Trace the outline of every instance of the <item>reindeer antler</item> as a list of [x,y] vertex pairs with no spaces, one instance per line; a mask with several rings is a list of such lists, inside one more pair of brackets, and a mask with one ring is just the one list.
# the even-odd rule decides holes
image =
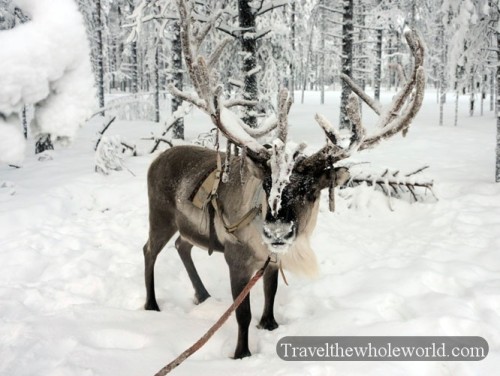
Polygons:
[[[179,90],[172,85],[168,85],[171,93],[191,103],[209,115],[214,124],[233,144],[246,149],[249,157],[256,161],[266,163],[269,159],[272,153],[254,138],[263,134],[257,130],[252,130],[233,112],[228,108],[239,105],[257,104],[254,102],[241,99],[232,100],[226,103],[221,100],[222,86],[218,81],[218,76],[214,68],[225,47],[229,44],[229,40],[223,40],[221,44],[215,48],[207,63],[205,58],[197,53],[202,40],[203,34],[196,38],[196,43],[191,41],[191,26],[192,21],[186,0],[177,0],[180,18],[181,39],[184,58],[189,76],[193,84],[197,97]],[[280,126],[280,137],[286,134],[286,130],[282,130],[281,124],[286,124],[286,118],[291,104],[288,99],[288,93],[284,93],[284,105],[279,105],[279,111],[278,118],[273,120],[265,127],[266,132]]]
[[[349,157],[354,152],[373,147],[381,141],[407,129],[418,112],[422,104],[425,86],[425,75],[423,66],[424,56],[423,44],[416,32],[407,29],[404,34],[414,59],[414,66],[411,76],[404,86],[396,95],[390,106],[386,109],[368,95],[346,75],[341,75],[342,79],[350,86],[353,91],[349,98],[347,113],[352,123],[352,135],[347,147],[341,147],[339,134],[324,116],[317,114],[315,119],[322,128],[330,142],[317,152],[304,161],[304,167],[311,166],[328,166],[338,161]],[[381,117],[378,122],[378,131],[369,136],[365,135],[365,129],[362,123],[359,109],[358,96]]]

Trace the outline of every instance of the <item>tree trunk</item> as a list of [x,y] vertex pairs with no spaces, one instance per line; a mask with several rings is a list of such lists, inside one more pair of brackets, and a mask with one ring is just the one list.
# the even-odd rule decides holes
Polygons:
[[312,46],[314,26],[314,22],[311,22],[309,34],[309,38],[308,42],[306,60],[305,67],[303,67],[302,72],[303,77],[302,88],[301,102],[303,105],[304,101],[304,93],[307,88],[307,83],[309,75],[309,67],[311,63],[312,57]]
[[[97,33],[97,80],[98,96],[99,108],[105,108],[105,101],[104,94],[105,96],[104,83],[104,59],[103,40],[102,31],[104,27],[104,23],[102,17],[101,0],[96,0],[96,11]],[[104,117],[105,113],[103,110],[100,115]],[[48,141],[50,142],[50,137],[48,137]]]
[[380,97],[382,69],[382,50],[383,30],[379,29],[377,32],[376,54],[377,58],[375,71],[374,84],[374,96],[377,101],[379,101]]
[[[242,31],[240,41],[242,47],[243,57],[244,90],[243,99],[254,101],[258,100],[257,71],[256,73],[257,61],[256,53],[257,49],[255,36],[256,28],[255,15],[251,6],[251,0],[238,0],[239,22],[239,26]],[[253,128],[257,128],[257,119],[255,106],[246,106],[243,121],[249,126]]]
[[490,75],[490,111],[494,111],[495,107],[494,103],[495,97],[495,77],[494,70],[491,70]]
[[[172,52],[172,66],[173,84],[177,89],[182,90],[183,88],[182,53],[182,47],[180,35],[180,25],[178,21],[175,21],[173,27]],[[184,139],[184,122],[183,118],[176,119],[176,121],[172,131],[172,137],[175,139]],[[171,110],[173,114],[181,106],[183,101],[178,96],[172,96],[171,105]]]
[[[343,6],[342,45],[342,73],[352,78],[353,56],[353,37],[354,33],[353,24],[354,0],[345,0]],[[350,121],[347,115],[346,110],[349,96],[352,92],[349,86],[343,80],[342,83],[340,116],[340,128],[342,129],[346,128],[350,130],[351,126]]]
[[[362,1],[363,0],[359,0],[359,21],[358,21],[361,26],[359,30],[358,38],[359,38],[358,54],[360,73],[359,78],[360,76],[359,84],[364,91],[366,88],[366,63],[367,61],[365,56],[363,56],[367,54],[364,52],[366,44],[362,43],[365,39],[365,30],[364,28],[366,24],[366,8]],[[363,108],[360,106],[360,110]]]
[[153,76],[154,84],[154,102],[155,114],[154,121],[158,123],[160,122],[160,76],[159,72],[160,66],[159,59],[160,47],[159,42],[156,46],[155,56],[154,73],[154,78]]
[[444,119],[444,105],[446,101],[447,82],[446,81],[446,62],[447,58],[446,53],[446,48],[445,44],[446,44],[444,32],[444,24],[441,23],[439,27],[439,37],[441,49],[440,60],[441,58],[440,67],[440,78],[439,76],[440,83],[439,87],[440,89],[439,104],[440,110],[439,121],[439,125],[442,127]]
[[137,42],[135,41],[131,43],[131,82],[130,89],[132,93],[137,93],[138,91],[139,84],[138,83],[138,63]]
[[296,51],[296,12],[296,3],[292,1],[291,8],[291,14],[290,18],[291,20],[291,39],[292,53],[293,55],[290,64],[290,84],[289,90],[291,91],[292,99],[295,102],[295,92],[296,86],[295,73]]
[[472,116],[474,115],[475,103],[475,87],[474,76],[472,72],[471,71],[471,76],[470,91],[471,89],[470,98],[470,106],[469,110],[470,116]]
[[[326,30],[326,10],[321,7],[320,14],[321,19],[320,24],[320,48],[321,60],[319,70],[320,70],[319,75],[320,97],[320,104],[324,104],[325,100],[325,60],[326,56],[325,51],[326,48],[325,44],[326,34],[325,36]],[[320,6],[324,6],[324,0],[320,0]]]
[[316,67],[315,72],[314,86],[310,89],[317,90],[315,91],[319,90],[320,73],[319,54],[319,53],[315,53],[315,61],[314,66]]
[[[131,64],[130,62],[131,70],[131,75],[130,90],[133,94],[138,92],[139,85],[138,80],[139,82],[139,75],[138,71],[139,67],[138,60],[137,41],[133,41],[131,44]],[[134,12],[135,8],[134,0],[129,0],[129,11],[131,15]]]
[[480,113],[482,117],[484,113],[484,101],[486,97],[486,91],[487,79],[487,75],[485,74],[483,74],[483,79],[481,89],[481,102]]
[[499,52],[500,44],[500,33],[498,32],[496,33],[497,41],[497,60],[498,60],[496,72],[497,76],[497,116],[497,128],[496,151],[496,167],[495,178],[496,182],[500,182],[500,117],[498,111],[500,108],[500,50]]
[[[389,67],[392,66],[393,62],[393,58],[392,53],[393,55],[392,36],[390,32],[389,31],[387,38],[387,50],[389,55],[388,62],[389,63]],[[393,82],[394,72],[393,70],[389,68],[388,71],[387,90],[390,91],[392,87]]]
[[22,113],[22,122],[24,138],[27,139],[28,133],[28,126],[27,111],[27,107],[25,106],[23,106]]

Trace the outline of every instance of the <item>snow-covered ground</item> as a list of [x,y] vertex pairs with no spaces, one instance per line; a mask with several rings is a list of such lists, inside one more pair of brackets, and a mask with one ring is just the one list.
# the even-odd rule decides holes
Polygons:
[[[232,360],[238,326],[233,316],[201,350],[174,371],[176,375],[448,375],[496,375],[500,364],[500,185],[494,183],[494,114],[487,110],[484,117],[469,117],[463,97],[458,128],[452,127],[454,103],[448,103],[445,127],[439,127],[435,93],[428,93],[422,110],[406,138],[398,137],[356,157],[357,161],[371,161],[374,167],[400,169],[408,172],[428,163],[438,199],[415,204],[395,200],[391,211],[383,194],[361,187],[337,199],[337,212],[329,213],[325,196],[313,242],[321,267],[320,278],[309,280],[287,275],[290,287],[280,282],[275,309],[280,328],[270,333],[256,328],[263,304],[261,282],[252,292],[253,319],[249,342],[253,356],[243,360]],[[228,272],[222,255],[194,252],[195,262],[212,297],[201,305],[194,305],[192,286],[171,241],[158,259],[156,270],[157,295],[161,312],[143,311],[144,295],[142,246],[147,236],[146,173],[152,154],[126,160],[127,170],[104,176],[94,173],[93,147],[100,124],[97,120],[83,128],[71,149],[60,149],[50,154],[51,160],[40,161],[29,153],[22,169],[0,166],[0,375],[95,375],[118,376],[152,375],[200,337],[231,303]],[[286,362],[277,357],[275,348],[279,338],[292,335],[480,335],[489,341],[489,354],[484,361],[474,362]],[[312,149],[320,147],[324,138],[312,115],[319,110],[336,124],[338,117],[338,92],[327,92],[327,105],[319,106],[319,94],[310,92],[304,105],[295,104],[291,112],[291,137],[296,141],[306,141]],[[155,125],[137,122],[116,122],[107,134],[119,134],[134,142],[141,137],[147,137]],[[187,119],[188,139],[208,129],[208,119],[197,113]],[[374,117],[365,109],[368,120]]]

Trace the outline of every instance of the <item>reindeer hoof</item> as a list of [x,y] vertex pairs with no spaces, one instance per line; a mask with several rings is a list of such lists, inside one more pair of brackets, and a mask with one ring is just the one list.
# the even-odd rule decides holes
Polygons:
[[262,318],[257,326],[260,329],[265,329],[271,331],[279,327],[278,323],[276,322],[274,318],[267,319]]
[[160,310],[156,301],[152,302],[146,302],[145,307],[144,305],[145,310],[149,310],[160,311]]
[[210,297],[210,295],[208,294],[201,295],[195,294],[194,300],[194,304],[197,305],[202,303]]
[[244,351],[240,351],[236,350],[235,352],[234,359],[242,359],[246,357],[250,357],[251,355],[251,353],[248,349]]

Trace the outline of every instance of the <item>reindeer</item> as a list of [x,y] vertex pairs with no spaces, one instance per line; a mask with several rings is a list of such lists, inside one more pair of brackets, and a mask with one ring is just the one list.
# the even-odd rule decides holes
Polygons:
[[[347,146],[342,146],[339,134],[323,116],[317,114],[316,119],[327,136],[327,144],[311,156],[303,155],[303,145],[291,149],[287,147],[287,116],[292,102],[285,91],[280,94],[276,124],[279,133],[271,148],[264,147],[252,135],[252,131],[228,108],[235,104],[249,104],[245,100],[225,102],[221,99],[221,90],[215,79],[214,62],[222,49],[216,49],[208,64],[196,51],[201,42],[193,43],[189,13],[185,0],[178,0],[183,51],[189,75],[198,96],[193,96],[170,87],[172,93],[193,104],[209,115],[214,125],[235,145],[241,148],[242,154],[230,157],[223,153],[197,146],[179,146],[168,149],[152,162],[148,174],[149,218],[149,238],[143,249],[145,258],[146,310],[159,310],[154,290],[154,267],[157,256],[174,234],[179,233],[175,246],[188,274],[195,291],[196,302],[201,303],[210,296],[199,276],[191,256],[192,246],[222,252],[229,268],[232,296],[236,298],[256,270],[271,256],[274,262],[266,269],[263,279],[265,302],[258,328],[273,330],[277,328],[273,307],[278,285],[278,271],[280,266],[295,273],[314,275],[318,269],[316,258],[309,241],[316,224],[321,191],[328,187],[333,199],[333,188],[346,180],[346,168],[334,167],[337,162],[348,157],[353,153],[373,146],[381,140],[407,129],[421,105],[424,91],[423,52],[422,43],[414,32],[407,31],[405,35],[415,60],[412,75],[390,107],[385,111],[348,79],[355,92],[382,116],[381,126],[376,134],[367,137],[360,118],[357,97],[351,94],[348,111],[352,126],[352,133]],[[238,335],[234,358],[242,358],[251,355],[248,345],[248,332],[251,319],[250,296],[247,297],[236,311]],[[205,206],[200,208],[193,203],[193,193],[213,170],[217,176],[210,197]],[[240,173],[224,173],[240,169]],[[225,166],[222,174],[222,159]]]

